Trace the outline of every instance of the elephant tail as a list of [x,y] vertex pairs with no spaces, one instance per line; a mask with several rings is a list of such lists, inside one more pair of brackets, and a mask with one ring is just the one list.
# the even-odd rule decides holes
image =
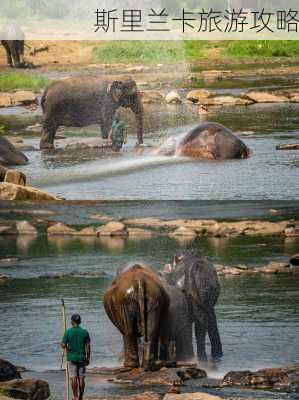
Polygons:
[[48,88],[46,88],[43,93],[41,99],[41,106],[43,113],[45,110],[45,104],[47,96]]
[[144,281],[139,280],[138,285],[138,300],[140,316],[141,330],[142,333],[144,338],[144,342],[147,342],[148,340],[147,318],[147,309],[146,290],[146,286]]

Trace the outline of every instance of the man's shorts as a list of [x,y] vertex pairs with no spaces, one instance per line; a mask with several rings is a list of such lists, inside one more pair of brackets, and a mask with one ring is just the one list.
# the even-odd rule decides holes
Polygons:
[[69,370],[70,378],[74,378],[78,377],[80,378],[84,378],[86,373],[86,364],[83,360],[83,362],[74,362],[68,361],[68,366]]

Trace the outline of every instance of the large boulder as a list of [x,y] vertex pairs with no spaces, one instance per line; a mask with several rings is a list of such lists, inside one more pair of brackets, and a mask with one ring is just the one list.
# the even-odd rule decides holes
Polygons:
[[246,106],[254,103],[253,102],[253,101],[249,99],[242,98],[230,96],[219,96],[215,97],[207,98],[201,100],[200,103],[206,106]]
[[194,103],[201,103],[203,99],[204,100],[205,100],[210,97],[211,97],[211,93],[207,90],[202,89],[200,90],[194,90],[190,91],[187,95],[187,100],[188,100]]
[[196,393],[174,394],[170,393],[166,395],[163,399],[164,400],[224,400],[220,397],[216,396],[205,393],[198,392]]
[[12,183],[18,185],[25,186],[26,184],[26,178],[25,174],[20,171],[14,170],[7,170],[4,180],[5,183]]
[[14,105],[25,105],[37,104],[37,96],[34,92],[30,91],[20,91],[16,92],[11,95],[12,101]]
[[248,370],[244,371],[231,371],[225,375],[222,381],[221,386],[231,386],[252,387],[256,389],[277,389],[289,391],[297,391],[299,388],[299,365],[297,365],[284,367],[264,369],[258,370],[253,372]]
[[153,91],[146,91],[140,92],[140,95],[142,103],[147,104],[160,104],[165,102],[165,98],[164,97],[160,92],[152,90]]
[[289,100],[287,97],[279,94],[268,93],[268,92],[251,91],[247,93],[243,94],[243,97],[247,99],[251,100],[256,103],[275,103],[288,102]]
[[7,361],[2,359],[0,359],[0,382],[8,381],[21,378],[21,376],[17,369],[14,365]]
[[31,224],[27,221],[17,221],[16,224],[16,229],[18,234],[25,235],[37,235],[37,229]]
[[177,104],[182,103],[181,97],[180,96],[177,91],[172,91],[167,94],[165,99],[167,104]]
[[22,165],[27,164],[28,160],[28,158],[12,144],[9,140],[4,137],[0,136],[0,165]]
[[66,225],[62,223],[57,223],[48,228],[48,235],[51,236],[57,236],[55,235],[64,236],[71,236],[78,235],[79,232],[74,229],[69,227]]
[[0,200],[11,200],[34,201],[52,201],[61,200],[61,198],[57,196],[47,193],[33,187],[27,186],[16,185],[11,183],[7,183],[3,182],[5,183],[0,183]]
[[121,222],[114,221],[110,221],[112,222],[109,222],[98,229],[97,230],[97,236],[125,236],[128,234],[126,226]]
[[43,380],[29,379],[14,379],[16,380],[11,380],[7,382],[0,383],[0,394],[13,398],[17,399],[28,400],[44,400],[48,399],[50,395],[50,391],[49,386],[47,382]]
[[9,93],[0,93],[0,108],[4,108],[13,106],[13,104],[11,96]]

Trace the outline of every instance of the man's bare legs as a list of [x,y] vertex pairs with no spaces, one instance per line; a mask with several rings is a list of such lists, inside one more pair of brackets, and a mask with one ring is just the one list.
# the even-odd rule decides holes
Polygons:
[[85,386],[85,378],[83,377],[80,378],[79,376],[79,400],[82,400],[83,398]]
[[73,396],[73,398],[74,400],[78,400],[78,378],[76,377],[72,377],[71,380],[71,384],[74,398]]

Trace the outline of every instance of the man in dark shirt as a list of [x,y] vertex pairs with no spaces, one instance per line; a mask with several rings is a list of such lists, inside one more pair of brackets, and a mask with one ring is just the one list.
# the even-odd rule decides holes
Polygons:
[[[74,395],[74,400],[82,400],[85,387],[85,381],[86,365],[88,365],[90,361],[90,355],[91,351],[90,342],[90,337],[88,331],[80,327],[81,322],[81,318],[79,314],[74,314],[71,318],[72,327],[67,330],[64,335],[61,344],[62,348],[66,350],[69,371],[71,379],[73,395]],[[78,394],[78,386],[79,388],[79,397]]]

